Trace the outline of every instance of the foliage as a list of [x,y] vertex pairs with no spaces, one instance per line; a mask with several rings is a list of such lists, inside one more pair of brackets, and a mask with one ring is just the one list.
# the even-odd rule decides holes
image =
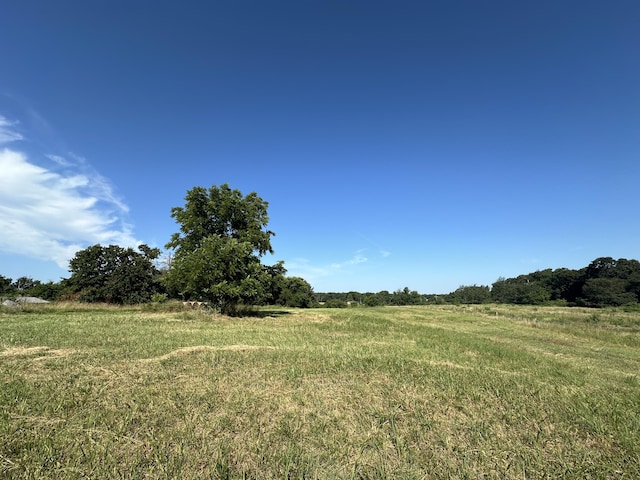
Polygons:
[[242,303],[251,304],[260,302],[265,296],[265,286],[269,281],[266,271],[252,252],[252,246],[247,242],[241,242],[234,238],[227,238],[216,235],[211,235],[201,241],[197,249],[187,254],[183,251],[177,254],[171,268],[164,279],[171,296],[179,295],[185,300],[193,300],[206,301],[217,307],[224,313],[233,314],[237,306]]
[[624,279],[618,278],[591,278],[585,281],[582,291],[582,300],[586,305],[599,307],[606,306],[618,306],[636,303],[637,299],[636,295],[632,292],[626,291],[627,283]]
[[323,305],[326,308],[346,308],[348,307],[348,303],[346,301],[334,298],[334,299],[327,300]]
[[159,255],[159,249],[140,244],[138,252],[131,248],[124,248],[116,245],[104,246],[96,244],[78,252],[70,262],[71,277],[64,283],[69,291],[79,293],[79,300],[86,302],[102,302],[120,304],[133,304],[146,302],[159,290],[158,277],[158,272],[153,262]]
[[380,300],[378,296],[374,294],[367,294],[364,296],[364,300],[363,302],[365,306],[371,307],[380,306]]
[[573,304],[581,294],[582,286],[584,282],[584,270],[575,270],[564,268],[553,270],[549,269],[542,272],[549,272],[543,283],[549,291],[551,300],[564,300]]
[[521,276],[514,279],[500,279],[494,283],[491,292],[491,297],[493,301],[500,303],[525,304],[542,304],[551,299],[550,294],[540,282],[531,280],[525,276]]
[[359,297],[362,303],[367,306],[458,303],[463,304],[473,304],[493,302],[498,303],[527,305],[540,305],[547,304],[598,307],[635,305],[640,299],[640,263],[636,260],[619,259],[615,260],[610,257],[601,257],[590,263],[587,267],[577,270],[565,268],[541,270],[511,278],[500,277],[492,286],[462,286],[447,295],[421,295],[406,288],[391,293],[385,290],[375,293],[316,293],[316,299],[322,303],[334,299],[346,302]]
[[478,285],[466,286],[462,285],[448,296],[451,303],[476,304],[489,303],[491,300],[491,294],[488,286],[476,286]]
[[316,293],[315,297],[317,301],[326,303],[332,300],[337,300],[345,303],[345,305],[354,303],[361,304],[368,306],[375,306],[394,305],[398,306],[405,305],[417,305],[425,303],[424,296],[414,290],[410,290],[407,286],[402,289],[399,289],[392,293],[385,290],[375,293],[368,292],[363,294],[358,292],[353,291],[344,293],[337,292],[321,293]]
[[291,307],[304,308],[308,308],[316,305],[316,302],[311,285],[305,280],[299,277],[283,277],[281,280],[281,285],[279,295],[275,300],[275,304]]
[[10,294],[14,292],[15,288],[12,283],[12,279],[11,278],[0,275],[0,295]]
[[39,280],[35,280],[30,277],[22,276],[14,281],[10,278],[0,275],[0,296],[7,296],[11,297],[22,296],[32,296],[44,299],[49,301],[56,300],[61,296],[65,286],[60,282],[49,282],[43,283]]
[[22,276],[15,280],[13,284],[14,288],[20,292],[25,292],[33,288],[39,281],[34,280],[30,277]]
[[640,298],[640,263],[636,260],[619,259],[615,260],[610,257],[600,257],[591,262],[587,267],[577,270],[562,268],[555,270],[548,269],[531,273],[508,279],[500,278],[492,285],[491,296],[493,301],[501,303],[528,304],[542,304],[551,301],[565,301],[569,305],[581,305],[593,307],[600,307],[636,304]]
[[151,302],[157,304],[162,304],[166,302],[169,296],[165,293],[154,293],[151,297]]
[[173,259],[164,280],[170,294],[185,299],[208,301],[225,313],[233,314],[240,304],[263,303],[270,294],[269,290],[273,285],[273,272],[263,266],[259,257],[272,250],[270,239],[274,233],[266,229],[268,221],[267,210],[268,204],[254,193],[245,196],[238,190],[233,190],[227,185],[218,186],[208,188],[196,187],[187,192],[185,207],[173,207],[171,215],[180,226],[180,232],[173,234],[170,241],[166,246],[174,251]]
[[171,215],[180,226],[180,232],[173,234],[170,241],[165,247],[175,250],[175,257],[187,255],[201,247],[207,238],[216,235],[222,238],[233,238],[239,243],[248,243],[259,257],[268,252],[273,253],[270,241],[271,236],[275,234],[266,229],[269,219],[267,213],[268,202],[264,201],[254,192],[243,197],[239,190],[232,190],[227,183],[220,186],[212,186],[208,190],[202,187],[195,187],[187,192],[185,199],[185,206],[172,208]]
[[409,290],[408,286],[403,288],[405,289],[395,291],[392,297],[391,305],[418,305],[422,303],[422,299],[417,291],[413,290]]
[[65,289],[63,282],[51,282],[42,283],[38,281],[35,281],[33,286],[28,291],[29,295],[40,298],[49,301],[59,300]]
[[264,277],[264,286],[265,294],[261,303],[262,305],[273,304],[279,304],[278,300],[282,294],[286,272],[286,268],[284,266],[284,262],[280,261],[273,265],[263,265],[266,274]]

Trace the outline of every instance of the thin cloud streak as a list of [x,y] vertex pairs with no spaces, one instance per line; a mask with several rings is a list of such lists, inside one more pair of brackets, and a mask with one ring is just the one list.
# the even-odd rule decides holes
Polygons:
[[49,154],[46,155],[46,157],[54,162],[60,166],[65,167],[71,167],[73,164],[63,157],[59,155]]
[[11,122],[4,116],[0,115],[0,145],[16,141],[22,140],[24,137],[13,129],[17,124],[17,122]]
[[332,268],[337,269],[342,269],[343,267],[365,263],[369,259],[362,254],[363,251],[359,251],[354,257],[349,260],[339,263],[335,263],[331,265]]
[[287,260],[285,263],[285,267],[287,270],[287,275],[294,277],[301,277],[311,282],[320,278],[326,277],[331,274],[331,270],[324,267],[313,266],[308,259],[300,258],[296,258],[291,260]]
[[[287,269],[287,274],[290,276],[302,277],[311,283],[334,276],[354,273],[357,266],[369,262],[369,258],[364,255],[367,249],[361,249],[356,252],[354,256],[348,260],[341,262],[336,262],[322,266],[313,265],[310,260],[303,258],[297,258],[285,261],[285,266]],[[385,258],[391,255],[391,252],[384,250],[380,252],[380,257]]]

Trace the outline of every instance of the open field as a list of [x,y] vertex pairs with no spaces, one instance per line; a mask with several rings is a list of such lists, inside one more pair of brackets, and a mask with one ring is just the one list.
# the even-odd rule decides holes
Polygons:
[[68,305],[0,309],[0,478],[185,478],[340,478],[640,478],[640,312],[539,307],[481,306],[448,306],[294,310],[264,310],[250,318],[228,318],[195,311],[156,312],[142,308],[87,307]]

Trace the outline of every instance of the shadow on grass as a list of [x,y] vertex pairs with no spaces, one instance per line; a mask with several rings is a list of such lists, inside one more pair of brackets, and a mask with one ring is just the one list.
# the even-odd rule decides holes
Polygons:
[[266,318],[270,317],[275,318],[290,315],[291,313],[290,311],[278,309],[247,309],[239,311],[234,315],[231,316],[238,317]]

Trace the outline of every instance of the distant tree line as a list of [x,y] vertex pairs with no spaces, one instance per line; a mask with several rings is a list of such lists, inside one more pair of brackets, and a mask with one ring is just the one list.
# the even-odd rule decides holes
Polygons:
[[51,301],[56,300],[61,296],[63,289],[61,282],[48,282],[44,283],[38,280],[35,280],[30,277],[19,277],[15,281],[11,278],[0,275],[0,298],[12,298],[20,296],[32,296]]
[[610,257],[600,257],[591,262],[588,266],[578,270],[563,268],[541,270],[511,278],[500,278],[491,286],[462,286],[446,296],[445,301],[452,303],[501,303],[539,305],[550,303],[563,304],[572,306],[600,307],[634,305],[640,302],[640,261],[621,258],[616,260]]
[[420,294],[407,288],[393,292],[363,293],[353,291],[344,293],[316,293],[315,297],[319,304],[330,307],[401,305],[435,304],[472,304],[495,303],[536,305],[551,304],[560,304],[570,306],[601,307],[634,305],[640,303],[640,262],[623,258],[616,260],[610,257],[602,257],[593,261],[586,267],[576,270],[564,268],[541,270],[511,278],[500,278],[490,286],[478,285],[464,285],[449,294]]
[[208,188],[196,187],[186,193],[185,206],[172,208],[171,214],[180,227],[165,246],[171,253],[161,265],[158,260],[161,250],[141,244],[137,249],[115,246],[94,245],[78,252],[70,262],[71,276],[58,282],[43,283],[25,276],[14,280],[0,275],[0,297],[36,296],[48,300],[71,300],[120,304],[135,304],[170,299],[203,302],[227,314],[235,314],[241,307],[256,305],[278,305],[292,307],[340,307],[432,304],[437,303],[460,303],[464,304],[499,303],[539,305],[553,303],[574,306],[600,307],[633,305],[640,303],[640,261],[600,257],[578,271],[565,268],[538,271],[511,278],[500,278],[490,286],[462,286],[446,295],[424,295],[407,287],[392,292],[362,293],[354,291],[343,293],[314,293],[310,284],[304,278],[287,276],[283,261],[272,265],[264,265],[261,260],[264,254],[273,252],[270,241],[274,233],[268,229],[267,203],[254,193],[245,196],[225,184]]
[[[384,290],[376,293],[351,291],[341,292],[314,293],[310,283],[299,277],[288,277],[282,261],[270,266],[262,266],[258,272],[259,284],[256,289],[259,293],[251,296],[253,305],[275,305],[304,308],[315,307],[337,308],[439,304],[472,304],[495,303],[533,305],[555,304],[590,307],[626,306],[640,304],[640,261],[600,257],[582,269],[574,270],[565,268],[541,270],[511,278],[499,278],[491,287],[482,285],[462,286],[448,294],[421,294],[407,287],[391,292]],[[0,298],[13,298],[19,296],[33,296],[48,300],[76,300],[84,302],[101,302],[121,304],[136,304],[173,298],[181,300],[197,300],[203,297],[171,289],[171,284],[167,282],[168,266],[158,267],[155,262],[160,251],[143,245],[136,250],[112,245],[106,247],[95,245],[77,253],[70,263],[72,277],[56,282],[41,282],[28,277],[21,277],[16,280],[0,275]]]
[[371,307],[376,306],[394,305],[398,306],[403,305],[418,305],[427,303],[430,296],[420,294],[416,291],[407,287],[395,291],[391,293],[385,290],[375,293],[368,292],[364,293],[353,291],[342,293],[337,292],[321,293],[315,293],[315,299],[319,306],[331,308],[345,308],[351,306],[367,306]]

